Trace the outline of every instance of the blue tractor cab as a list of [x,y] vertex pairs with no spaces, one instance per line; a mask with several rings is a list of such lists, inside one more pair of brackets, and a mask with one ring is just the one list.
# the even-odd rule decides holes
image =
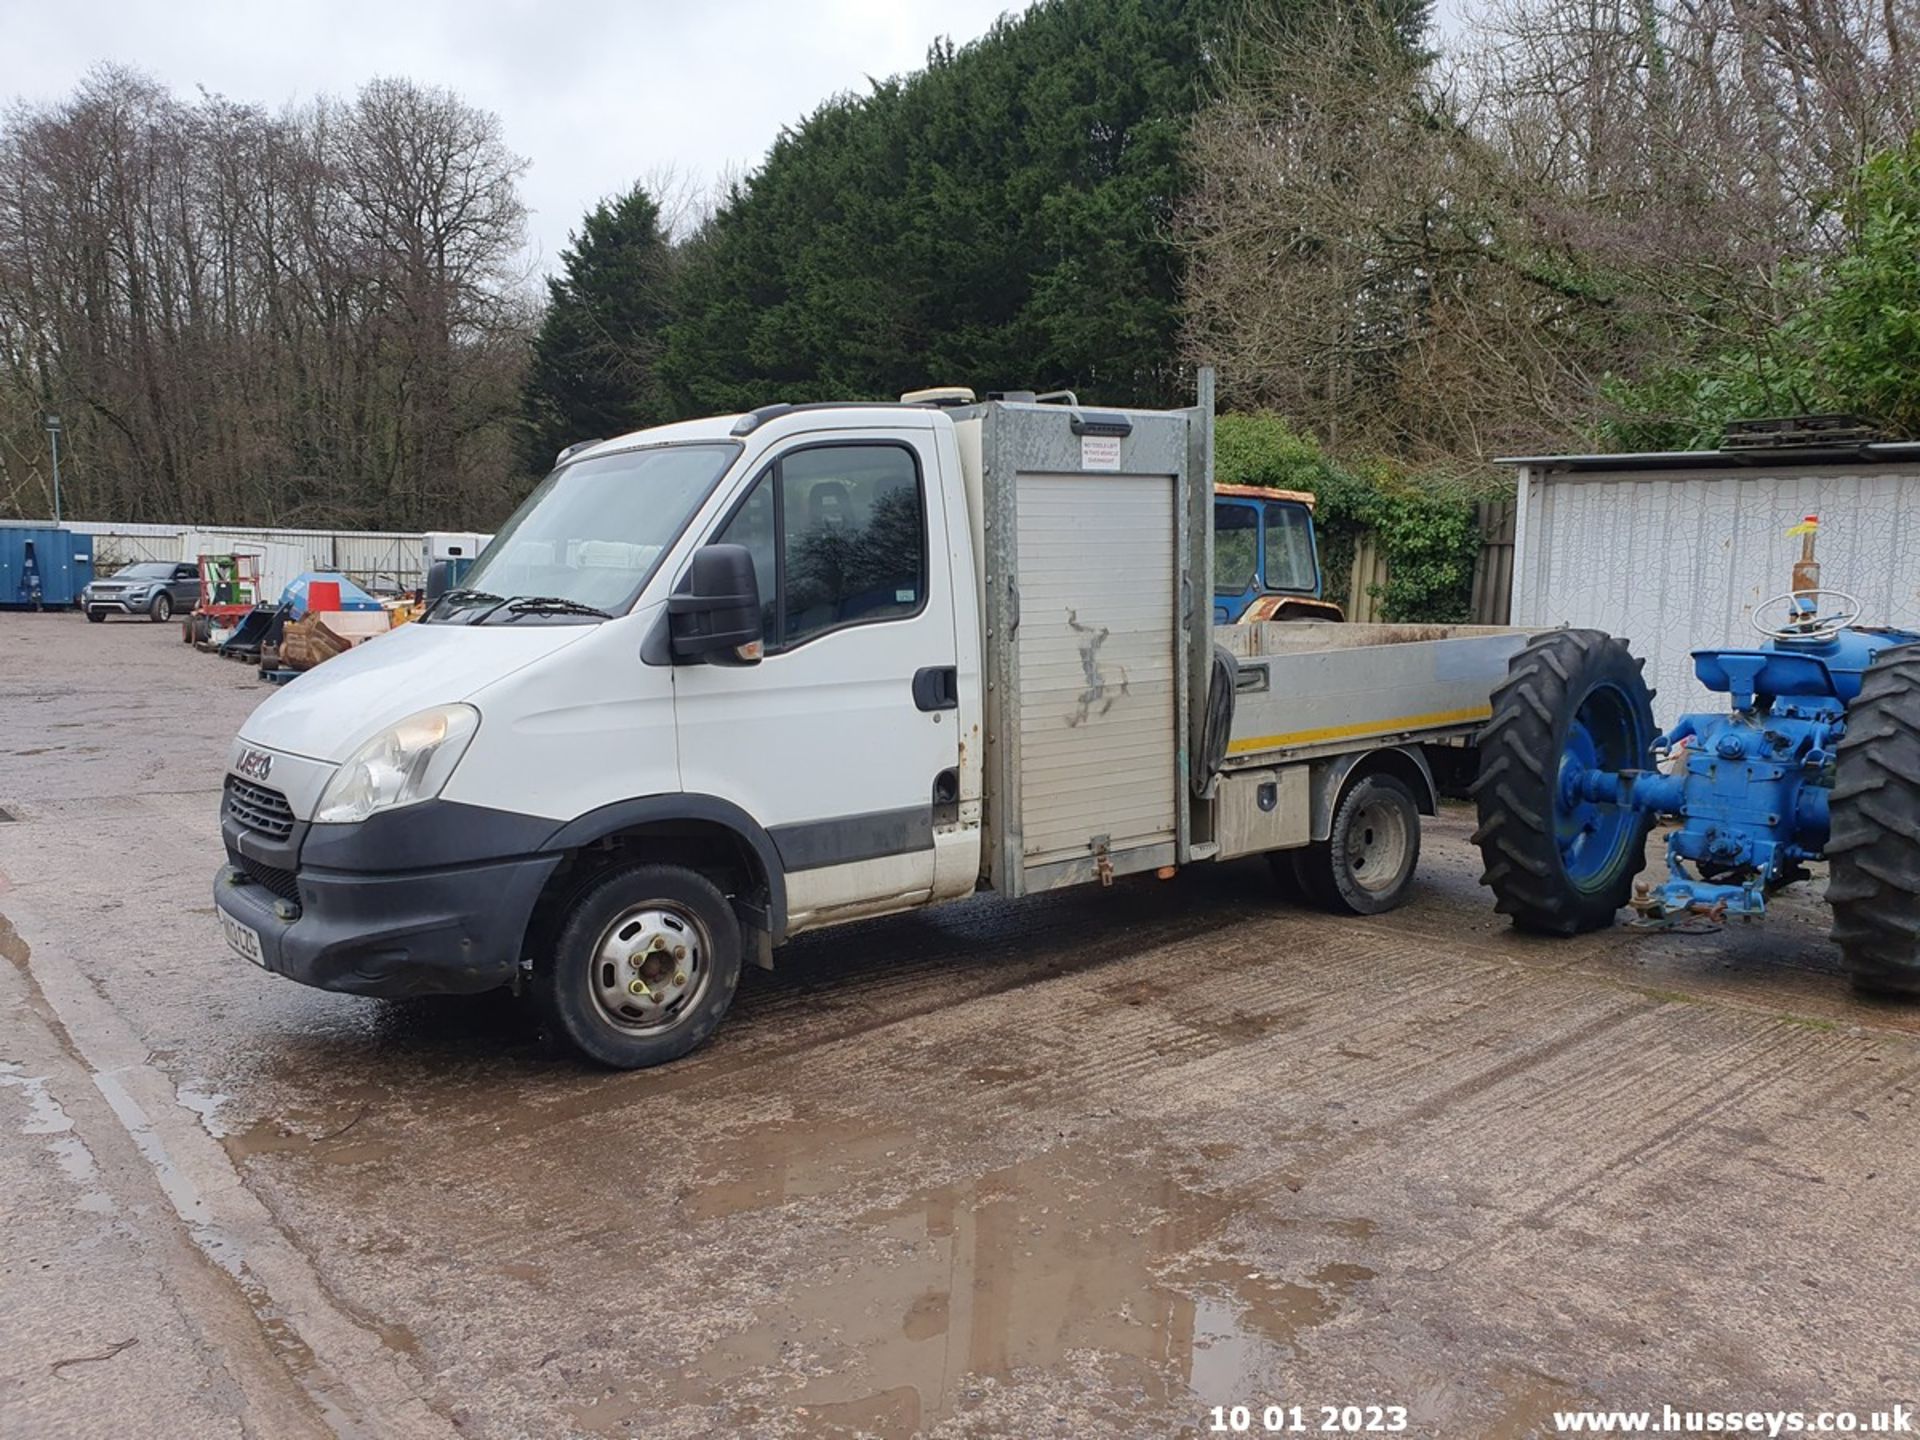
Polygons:
[[1272,620],[1344,620],[1340,606],[1323,598],[1313,517],[1314,496],[1303,492],[1242,485],[1216,485],[1214,516],[1214,620],[1216,624],[1253,623]]

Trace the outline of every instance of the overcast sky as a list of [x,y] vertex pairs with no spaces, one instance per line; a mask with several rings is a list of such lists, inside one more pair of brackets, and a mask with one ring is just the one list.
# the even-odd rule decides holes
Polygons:
[[400,75],[450,88],[502,117],[509,145],[531,163],[522,183],[535,252],[546,269],[591,203],[670,166],[702,183],[759,161],[782,125],[799,119],[829,95],[920,66],[932,38],[945,34],[962,43],[984,32],[1002,11],[1025,9],[1026,0],[617,0],[592,3],[516,0],[253,0],[0,0],[0,99],[51,100],[66,94],[90,66],[107,61],[138,66],[190,99],[196,87],[274,108],[321,93],[348,95],[375,74]]

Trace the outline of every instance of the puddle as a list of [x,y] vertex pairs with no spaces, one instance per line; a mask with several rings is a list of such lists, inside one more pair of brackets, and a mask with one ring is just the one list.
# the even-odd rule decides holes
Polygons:
[[[291,1154],[308,1156],[330,1164],[351,1165],[385,1160],[397,1150],[395,1142],[376,1138],[376,1132],[391,1122],[391,1094],[385,1086],[369,1084],[340,1087],[327,1107],[300,1107],[257,1120],[243,1128],[222,1124],[216,1129],[210,1113],[231,1098],[220,1094],[205,1095],[183,1088],[179,1092],[181,1103],[198,1112],[236,1165],[257,1156]],[[210,1102],[210,1109],[201,1111],[202,1102]]]
[[73,1207],[87,1213],[106,1215],[117,1209],[111,1195],[98,1184],[98,1171],[92,1152],[75,1131],[72,1120],[47,1088],[47,1076],[26,1076],[19,1064],[0,1061],[0,1086],[18,1090],[26,1100],[28,1116],[20,1128],[22,1135],[53,1137],[46,1144],[61,1172],[81,1191]]
[[296,1376],[335,1434],[353,1440],[369,1433],[347,1406],[336,1382],[328,1375],[289,1317],[252,1270],[244,1247],[237,1237],[208,1219],[208,1205],[190,1177],[174,1162],[145,1113],[123,1083],[119,1072],[95,1071],[93,1077],[95,1085],[119,1119],[198,1249],[233,1280],[258,1320],[267,1343]]
[[912,1155],[922,1143],[905,1131],[872,1128],[858,1123],[818,1119],[802,1112],[744,1135],[722,1138],[711,1147],[713,1158],[703,1169],[704,1178],[681,1198],[681,1212],[686,1220],[706,1220],[831,1195],[862,1175],[892,1170],[903,1154]]
[[182,1084],[175,1089],[180,1104],[198,1116],[202,1125],[211,1137],[217,1140],[225,1139],[231,1132],[218,1119],[218,1110],[232,1099],[225,1094],[197,1088],[193,1085]]
[[[712,1345],[672,1374],[639,1375],[570,1410],[582,1429],[610,1434],[667,1404],[780,1409],[810,1435],[910,1436],[979,1404],[994,1390],[1030,1374],[1094,1363],[1152,1406],[1185,1416],[1271,1389],[1303,1337],[1340,1314],[1374,1271],[1330,1256],[1350,1250],[1362,1222],[1301,1222],[1298,1274],[1274,1274],[1231,1256],[1225,1232],[1241,1200],[1194,1191],[1168,1175],[1124,1168],[1068,1149],[862,1214],[849,1229],[851,1252],[761,1310],[761,1321]],[[845,1161],[836,1146],[816,1153]]]

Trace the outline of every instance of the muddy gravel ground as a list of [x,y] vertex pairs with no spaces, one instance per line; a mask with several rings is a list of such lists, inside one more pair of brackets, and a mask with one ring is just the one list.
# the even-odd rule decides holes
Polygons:
[[187,650],[170,627],[0,614],[0,1066],[0,1435],[1156,1436],[1209,1433],[1214,1405],[1296,1405],[1317,1434],[1320,1405],[1404,1405],[1412,1435],[1531,1436],[1568,1407],[1877,1407],[1920,1398],[1918,1012],[1853,1000],[1838,973],[1817,892],[1784,898],[1766,924],[1691,935],[1616,930],[1557,944],[1518,937],[1492,913],[1460,809],[1429,823],[1416,899],[1389,917],[1340,921],[1290,906],[1252,863],[1009,904],[989,899],[803,938],[747,981],[714,1043],[664,1071],[610,1075],[547,1052],[508,1000],[384,1003],[310,992],[230,956],[210,908],[224,746],[265,690],[248,668]]

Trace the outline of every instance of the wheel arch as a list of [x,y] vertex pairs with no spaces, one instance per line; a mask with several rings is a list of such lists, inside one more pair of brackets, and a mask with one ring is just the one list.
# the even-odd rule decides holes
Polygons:
[[764,932],[772,945],[785,940],[788,922],[785,877],[778,852],[766,830],[738,805],[718,797],[696,794],[676,794],[628,799],[597,808],[563,825],[541,845],[544,851],[561,851],[579,859],[597,852],[659,859],[699,869],[701,859],[737,868],[747,884],[734,902],[744,926]]
[[1425,817],[1437,814],[1438,788],[1425,756],[1416,748],[1395,746],[1345,754],[1314,765],[1311,795],[1311,838],[1317,842],[1329,839],[1333,816],[1345,791],[1358,780],[1369,775],[1384,774],[1399,780],[1413,793],[1418,813]]

